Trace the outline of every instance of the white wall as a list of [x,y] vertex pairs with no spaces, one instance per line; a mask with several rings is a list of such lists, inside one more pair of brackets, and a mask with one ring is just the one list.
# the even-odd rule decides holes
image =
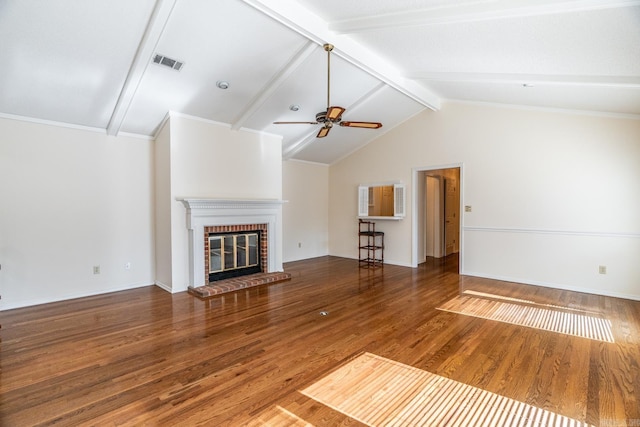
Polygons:
[[171,212],[171,282],[162,284],[173,292],[186,291],[189,284],[189,244],[186,223],[186,208],[177,198],[259,199],[282,200],[282,180],[281,137],[253,132],[231,130],[229,126],[173,113],[170,118],[170,159],[161,159],[163,163],[170,162]]
[[168,291],[171,291],[172,271],[171,209],[172,205],[171,180],[171,159],[170,132],[171,122],[167,120],[156,136],[154,148],[154,217],[155,269],[155,284]]
[[[8,309],[153,284],[152,141],[123,137],[109,137],[102,133],[0,118],[0,260],[0,309]],[[100,274],[93,275],[93,266],[100,265]],[[131,269],[125,270],[125,263],[131,263]]]
[[[284,208],[285,261],[325,255],[327,244],[331,255],[357,258],[357,184],[400,180],[407,185],[407,218],[401,221],[378,221],[378,228],[386,232],[385,261],[401,265],[412,265],[412,169],[463,164],[463,204],[472,205],[473,211],[463,217],[462,273],[640,299],[640,120],[446,103],[440,112],[425,112],[388,133],[361,150],[328,169],[324,166],[294,162],[282,163],[279,137],[231,130],[227,127],[175,115],[154,142],[143,139],[107,136],[101,133],[0,118],[0,310],[149,285],[155,281],[174,292],[186,289],[188,277],[185,210],[175,197],[196,197],[289,199]],[[247,174],[238,177],[237,163],[221,160],[225,157],[245,162]],[[608,275],[598,275],[598,265],[607,265]],[[100,275],[93,275],[93,265],[101,266]]]
[[327,165],[291,160],[283,162],[283,199],[287,201],[283,206],[283,225],[284,233],[283,258],[284,262],[323,256],[328,254],[328,236],[329,222],[328,218],[329,186],[329,169]]
[[406,207],[407,217],[399,221],[394,219],[376,220],[376,231],[385,231],[385,263],[407,266],[411,266],[411,245],[410,241],[411,225],[411,167],[407,165],[417,158],[405,147],[406,143],[393,136],[404,125],[389,132],[355,153],[330,167],[329,178],[329,251],[331,255],[358,259],[358,232],[357,189],[359,184],[395,182],[406,184]]
[[[463,215],[462,273],[603,294],[640,299],[640,169],[640,120],[625,118],[552,112],[446,102],[440,112],[424,112],[330,168],[330,254],[355,258],[357,253],[352,237],[356,229],[356,190],[358,183],[399,179],[407,184],[407,195],[413,195],[412,182],[414,169],[455,164],[463,164],[462,189],[462,204],[472,206],[472,212]],[[386,233],[385,261],[404,265],[412,265],[412,200],[408,200],[407,218],[399,222],[379,222],[379,228]],[[607,265],[607,275],[598,274],[598,265]]]

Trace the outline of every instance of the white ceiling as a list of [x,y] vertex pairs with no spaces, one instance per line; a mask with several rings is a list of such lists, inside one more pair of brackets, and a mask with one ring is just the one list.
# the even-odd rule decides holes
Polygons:
[[[426,108],[437,111],[445,100],[452,100],[610,113],[640,117],[640,0],[295,0],[0,0],[0,116],[101,129],[112,135],[121,133],[153,136],[170,110],[230,125],[234,129],[245,128],[283,135],[283,157],[331,164]],[[326,109],[327,83],[326,42],[336,45],[331,61],[331,104],[346,107],[343,120],[383,122],[384,126],[378,130],[337,127],[325,138],[317,140],[318,125],[273,125],[274,121],[314,121],[316,113]],[[181,72],[151,63],[156,53],[185,62]],[[231,87],[224,91],[215,86],[218,80],[228,81]],[[296,113],[288,109],[293,103],[301,107]]]

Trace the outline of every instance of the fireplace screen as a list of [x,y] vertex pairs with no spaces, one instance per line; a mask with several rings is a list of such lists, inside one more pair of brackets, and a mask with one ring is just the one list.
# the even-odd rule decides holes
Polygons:
[[260,256],[259,252],[260,246],[259,232],[239,232],[241,233],[223,234],[210,234],[208,239],[209,249],[209,281],[213,281],[261,271],[260,266]]

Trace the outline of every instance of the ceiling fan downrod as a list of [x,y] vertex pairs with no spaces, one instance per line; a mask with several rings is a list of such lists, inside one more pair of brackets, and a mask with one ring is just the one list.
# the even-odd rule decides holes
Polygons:
[[331,44],[327,43],[323,45],[324,49],[327,53],[327,112],[328,112],[331,104],[330,103],[330,61],[331,53],[334,48],[335,47]]
[[330,98],[331,68],[330,60],[334,45],[327,43],[322,46],[327,53],[327,105],[326,110],[316,113],[316,122],[299,122],[295,121],[285,122],[274,122],[274,124],[321,124],[322,126],[316,137],[321,138],[326,137],[331,129],[337,124],[343,127],[350,127],[376,129],[382,127],[382,123],[376,122],[366,122],[342,121],[342,115],[346,109],[339,106],[331,106]]

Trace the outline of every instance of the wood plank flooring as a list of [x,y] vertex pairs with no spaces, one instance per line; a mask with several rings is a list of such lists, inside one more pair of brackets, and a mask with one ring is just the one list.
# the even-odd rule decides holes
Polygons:
[[517,427],[540,425],[586,427],[590,425],[471,386],[369,353],[364,353],[300,392],[307,396],[369,425],[394,427],[424,425],[444,425],[454,427],[492,427],[498,425]]
[[[364,425],[300,392],[366,352],[595,426],[640,425],[640,302],[457,275],[457,259],[431,260],[416,269],[387,265],[382,269],[359,269],[357,260],[325,257],[285,264],[285,270],[293,275],[291,281],[248,289],[202,301],[186,293],[171,294],[152,286],[111,294],[0,312],[0,426],[77,425],[261,425],[261,419],[279,420],[284,425],[357,426]],[[464,292],[480,299],[494,294],[500,298],[593,313],[611,322],[614,342],[601,341],[436,309]]]

